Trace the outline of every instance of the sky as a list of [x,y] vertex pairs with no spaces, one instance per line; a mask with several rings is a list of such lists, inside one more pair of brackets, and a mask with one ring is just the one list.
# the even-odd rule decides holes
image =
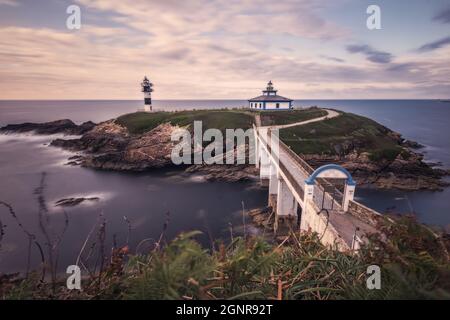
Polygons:
[[[139,83],[146,74],[154,84],[153,99],[247,99],[258,95],[270,79],[281,95],[295,99],[429,99],[450,98],[450,0],[280,0],[274,1],[242,0],[0,0],[0,99],[142,99]],[[81,29],[69,30],[66,26],[66,8],[71,5],[78,5],[81,10]],[[381,10],[381,30],[369,30],[365,24],[369,15],[365,12],[369,5],[378,5]]]

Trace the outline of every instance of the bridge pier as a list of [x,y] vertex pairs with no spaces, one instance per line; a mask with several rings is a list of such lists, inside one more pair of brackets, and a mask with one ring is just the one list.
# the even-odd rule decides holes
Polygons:
[[261,148],[260,153],[261,160],[260,165],[260,176],[261,184],[266,187],[269,183],[270,175],[270,169],[271,165],[269,155],[266,150],[265,150]]
[[255,145],[254,149],[255,155],[254,153],[255,161],[256,168],[259,168],[260,154],[261,143],[259,141],[256,130],[254,130],[254,136],[255,134],[254,140]]
[[268,198],[268,206],[273,208],[274,213],[275,212],[277,207],[277,203],[278,183],[278,171],[275,165],[271,164],[270,169],[269,187]]
[[295,230],[297,223],[297,202],[294,197],[287,184],[280,176],[278,180],[277,197],[277,206],[275,219],[274,226],[274,231],[276,235],[287,235],[290,230]]

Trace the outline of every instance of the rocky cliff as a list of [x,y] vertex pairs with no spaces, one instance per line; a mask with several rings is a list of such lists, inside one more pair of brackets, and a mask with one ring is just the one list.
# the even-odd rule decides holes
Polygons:
[[49,135],[54,134],[77,135],[81,135],[91,130],[95,127],[95,123],[89,121],[84,123],[80,125],[76,125],[75,123],[68,119],[64,119],[51,122],[43,123],[33,123],[11,124],[4,127],[0,128],[0,133],[20,133],[33,132],[37,134],[45,134]]
[[153,168],[159,168],[173,165],[169,155],[174,145],[170,140],[172,131],[179,128],[166,123],[158,126],[152,130],[143,134],[135,135],[129,134],[127,130],[111,120],[98,125],[78,139],[57,139],[52,141],[50,145],[74,151],[81,151],[84,153],[75,161],[82,166],[101,169],[128,171],[142,171]]
[[370,159],[369,155],[365,152],[359,153],[355,151],[347,155],[343,156],[313,155],[304,155],[305,160],[311,165],[316,168],[324,164],[331,163],[339,164],[346,168],[352,175],[359,185],[370,185],[382,189],[421,190],[419,189],[440,190],[449,184],[442,180],[443,177],[449,174],[447,170],[433,168],[423,161],[423,155],[411,151],[407,153],[400,153],[392,160],[383,159],[375,161]]

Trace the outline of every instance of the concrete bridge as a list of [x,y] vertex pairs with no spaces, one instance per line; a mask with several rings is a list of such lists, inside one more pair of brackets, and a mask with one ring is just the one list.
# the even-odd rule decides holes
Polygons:
[[313,231],[318,233],[323,244],[332,245],[342,251],[351,250],[357,250],[365,240],[364,234],[376,232],[375,225],[379,213],[355,201],[354,196],[356,185],[348,171],[337,165],[332,164],[323,166],[315,170],[305,161],[278,138],[278,129],[306,124],[339,116],[338,112],[331,110],[327,110],[327,116],[289,125],[262,127],[257,116],[254,128],[256,164],[260,169],[261,182],[268,187],[268,202],[275,214],[274,230],[277,235],[284,235],[293,230]]

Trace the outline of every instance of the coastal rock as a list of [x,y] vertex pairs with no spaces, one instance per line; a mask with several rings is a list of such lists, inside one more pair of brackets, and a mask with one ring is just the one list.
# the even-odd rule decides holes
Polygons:
[[273,209],[270,207],[262,207],[264,208],[259,208],[253,209],[248,212],[248,215],[252,220],[255,226],[260,228],[265,229],[273,230],[274,219],[275,215],[273,213]]
[[[179,128],[168,123],[162,124],[152,130],[143,134],[133,135],[113,120],[99,124],[79,139],[54,139],[50,145],[73,151],[83,152],[83,155],[74,156],[69,159],[68,165],[81,165],[85,167],[108,170],[127,171],[142,171],[150,169],[173,166],[171,158],[171,153],[175,144],[171,140],[171,134]],[[193,165],[187,168],[186,172],[204,174],[207,181],[225,181],[232,182],[253,180],[257,178],[258,170],[252,165]]]
[[114,119],[112,120],[106,121],[99,124],[94,127],[91,133],[94,135],[99,134],[112,134],[124,136],[129,136],[127,129],[116,123]]
[[374,186],[380,189],[396,189],[408,191],[417,190],[428,190],[439,191],[450,184],[441,179],[449,173],[446,170],[433,168],[422,161],[423,155],[405,149],[405,153],[400,153],[394,160],[390,161],[385,159],[380,161],[371,161],[368,153],[364,152],[359,154],[355,151],[345,156],[311,155],[305,155],[304,158],[309,164],[315,168],[328,163],[335,163],[341,165],[348,170],[356,181],[358,185],[367,185]]
[[119,152],[124,150],[129,140],[129,136],[125,128],[119,126],[112,121],[108,121],[99,124],[80,138],[76,139],[56,139],[51,142],[51,145],[72,151],[82,151],[93,154],[98,153]]
[[171,140],[171,136],[174,130],[179,128],[168,123],[160,125],[154,129],[140,136],[136,139],[131,139],[130,143],[127,146],[124,153],[124,161],[132,163],[141,163],[143,162],[156,164],[157,167],[164,165],[171,161],[171,154],[172,150],[175,145]]
[[403,140],[401,144],[405,147],[413,149],[419,149],[424,148],[424,146],[417,142],[409,140]]
[[34,132],[35,134],[48,135],[54,134],[77,135],[82,135],[89,131],[95,127],[95,123],[89,121],[84,123],[80,125],[76,125],[75,123],[68,119],[64,119],[55,121],[43,123],[33,123],[11,124],[4,127],[0,128],[0,133],[19,133]]
[[191,173],[198,173],[205,174],[205,179],[208,181],[219,181],[233,182],[254,180],[258,178],[259,170],[253,165],[193,165],[189,167],[184,171]]
[[93,197],[87,198],[82,197],[78,198],[65,198],[60,200],[55,203],[55,206],[70,207],[72,207],[80,204],[86,201],[97,201],[101,200],[97,197]]
[[127,171],[141,171],[153,168],[159,168],[172,165],[170,154],[174,145],[171,139],[172,132],[178,128],[167,123],[162,124],[150,131],[141,135],[132,135],[123,127],[117,124],[113,120],[99,124],[95,128],[78,139],[54,139],[50,145],[74,151],[83,151],[84,153],[81,163],[82,166],[100,169]]
[[68,158],[68,163],[67,161],[66,165],[77,166],[75,165],[80,165],[82,160],[83,160],[83,156],[79,155],[74,155],[76,156],[72,156]]

